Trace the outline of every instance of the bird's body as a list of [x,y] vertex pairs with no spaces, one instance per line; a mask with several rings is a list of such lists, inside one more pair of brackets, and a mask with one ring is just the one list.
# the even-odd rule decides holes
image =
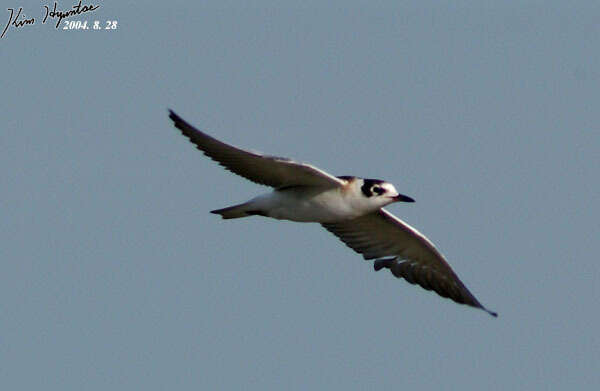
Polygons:
[[[393,202],[393,198],[375,200],[366,198],[361,195],[360,185],[364,182],[361,178],[346,179],[346,183],[339,187],[331,188],[312,186],[292,186],[274,190],[256,197],[241,205],[223,209],[230,212],[236,209],[236,217],[243,217],[253,215],[258,215],[283,220],[288,220],[298,222],[308,222],[327,223],[353,219],[377,210],[386,204]],[[212,212],[219,214],[220,210]],[[230,215],[226,213],[225,218]],[[245,212],[245,216],[240,213]]]
[[311,165],[297,162],[286,158],[270,156],[237,148],[217,140],[195,128],[171,111],[170,116],[176,127],[202,151],[227,169],[254,182],[273,187],[273,191],[256,197],[244,203],[212,211],[226,219],[242,218],[255,215],[298,222],[317,222],[366,259],[375,259],[374,265],[375,271],[386,267],[396,276],[458,302],[482,309],[494,316],[498,314],[486,309],[468,290],[453,271],[442,255],[424,235],[387,211],[382,207],[395,202],[415,202],[412,198],[399,194],[393,185],[385,181],[347,176],[335,177]]

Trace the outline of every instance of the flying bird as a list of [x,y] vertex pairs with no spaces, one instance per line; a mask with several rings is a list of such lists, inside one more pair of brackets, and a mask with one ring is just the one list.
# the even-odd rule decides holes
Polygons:
[[257,215],[276,219],[318,223],[367,260],[374,260],[375,271],[387,268],[395,276],[457,302],[482,309],[494,317],[498,314],[485,308],[465,286],[442,255],[424,235],[382,207],[397,202],[415,202],[412,198],[398,193],[391,183],[377,179],[368,179],[351,176],[334,176],[310,164],[300,163],[287,158],[266,155],[238,148],[218,140],[197,129],[169,109],[169,116],[179,130],[206,155],[228,170],[258,184],[273,187],[273,191],[256,197],[241,204],[211,211],[226,220]]

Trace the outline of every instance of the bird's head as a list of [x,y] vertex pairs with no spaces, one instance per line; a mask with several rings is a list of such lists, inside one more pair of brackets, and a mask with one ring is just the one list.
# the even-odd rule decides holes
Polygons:
[[365,209],[376,210],[389,204],[396,202],[415,202],[412,198],[398,193],[394,186],[390,183],[379,179],[373,179],[353,178],[354,179],[350,184],[353,188],[353,193],[357,195],[357,206]]

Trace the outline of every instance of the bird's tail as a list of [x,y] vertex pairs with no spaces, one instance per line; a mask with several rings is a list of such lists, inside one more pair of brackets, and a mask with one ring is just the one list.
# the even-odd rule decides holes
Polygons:
[[263,212],[256,210],[252,210],[250,203],[244,203],[242,204],[236,205],[221,209],[211,211],[210,213],[222,215],[220,216],[224,219],[230,219],[246,217],[255,215],[259,215],[266,216]]

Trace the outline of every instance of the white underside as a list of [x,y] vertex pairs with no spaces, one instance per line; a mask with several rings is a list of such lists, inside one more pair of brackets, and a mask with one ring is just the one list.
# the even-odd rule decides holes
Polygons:
[[300,222],[335,222],[355,218],[371,211],[358,203],[350,196],[344,193],[341,188],[329,189],[325,190],[311,187],[300,187],[271,192],[257,197],[245,204],[248,210],[257,210],[272,218]]

